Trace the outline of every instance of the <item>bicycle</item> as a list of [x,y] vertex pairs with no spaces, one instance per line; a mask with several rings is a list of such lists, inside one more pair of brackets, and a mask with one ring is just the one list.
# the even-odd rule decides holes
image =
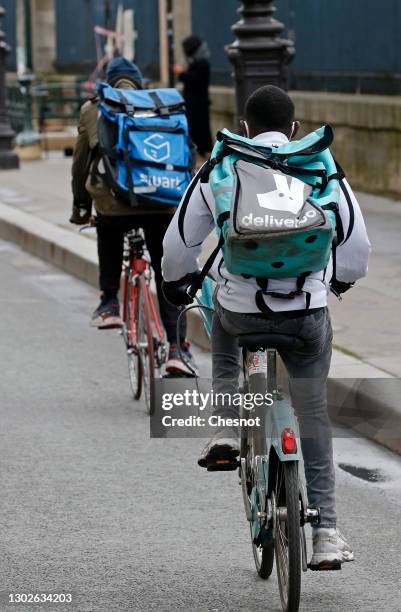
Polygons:
[[[240,434],[241,444],[239,460],[236,456],[219,461],[218,470],[239,470],[239,475],[246,517],[250,525],[252,549],[257,574],[264,580],[271,576],[275,559],[283,612],[295,612],[299,609],[302,573],[308,570],[306,541],[304,528],[307,523],[318,524],[320,519],[319,509],[308,507],[302,463],[299,431],[293,409],[282,393],[277,381],[277,351],[281,349],[292,350],[303,341],[289,336],[259,333],[239,336],[239,343],[242,348],[244,377],[243,393],[249,393],[254,397],[258,394],[269,397],[272,401],[245,412],[242,407],[241,418],[260,420],[261,427],[243,427]],[[195,293],[195,288],[187,290],[189,294],[196,299],[197,304],[188,308],[201,308],[206,331],[210,337],[213,308],[211,297],[213,293],[211,278],[205,278],[200,295]],[[326,567],[321,569],[341,569],[341,567]],[[207,469],[212,470],[217,466],[210,464]]]
[[135,229],[127,233],[125,237],[122,278],[123,294],[123,305],[122,314],[123,326],[121,331],[127,350],[129,378],[133,396],[135,400],[139,400],[144,392],[146,405],[148,414],[153,415],[155,408],[155,382],[156,376],[161,377],[161,369],[167,359],[167,352],[163,328],[160,323],[158,314],[151,290],[151,268],[145,256],[145,241],[140,230]]

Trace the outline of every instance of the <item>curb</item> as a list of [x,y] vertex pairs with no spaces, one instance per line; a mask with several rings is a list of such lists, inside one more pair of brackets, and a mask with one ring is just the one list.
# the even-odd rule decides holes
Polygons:
[[[336,378],[329,378],[328,401],[330,417],[337,423],[353,430],[356,435],[366,437],[401,455],[401,408],[400,404],[401,388],[399,380],[382,371],[355,358],[333,350],[333,359]],[[21,248],[89,284],[98,287],[97,242],[21,211],[0,203],[0,238],[18,244]],[[194,309],[188,313],[188,338],[203,349],[210,350],[210,342],[206,335],[201,317]],[[355,378],[348,378],[351,371]]]
[[97,286],[98,273],[97,256],[97,248],[95,242],[29,214],[0,203],[0,239],[12,241],[31,254],[94,286]]
[[[29,214],[0,203],[0,239],[11,241],[17,244],[23,249],[33,255],[57,267],[96,288],[98,287],[98,267],[97,246],[95,241],[79,234],[57,226]],[[188,336],[192,341],[205,350],[210,350],[210,342],[205,332],[201,318],[193,309],[188,314]]]

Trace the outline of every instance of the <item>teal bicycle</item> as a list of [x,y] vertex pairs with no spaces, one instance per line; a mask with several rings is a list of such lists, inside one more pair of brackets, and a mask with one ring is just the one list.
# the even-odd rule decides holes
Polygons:
[[[241,416],[249,420],[251,416],[261,426],[242,428],[240,457],[227,460],[219,469],[233,470],[238,468],[246,517],[249,523],[254,561],[259,576],[267,580],[272,573],[275,559],[283,612],[295,612],[299,609],[302,573],[308,570],[306,541],[304,528],[307,523],[319,524],[319,508],[308,508],[298,426],[292,407],[279,388],[277,380],[277,349],[293,350],[301,341],[289,336],[259,333],[239,336],[239,343],[243,350],[244,380],[243,393],[268,395],[270,402],[242,412]],[[206,331],[210,337],[213,312],[213,280],[206,278],[200,291],[196,296],[197,305],[189,308],[199,307],[202,314]]]

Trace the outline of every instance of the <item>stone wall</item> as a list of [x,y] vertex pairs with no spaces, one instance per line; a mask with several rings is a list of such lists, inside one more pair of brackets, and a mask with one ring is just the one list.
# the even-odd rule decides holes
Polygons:
[[50,73],[54,71],[54,66],[56,58],[56,25],[54,0],[33,0],[31,5],[32,17],[32,43],[33,65],[35,73]]
[[[374,193],[385,194],[400,199],[401,195],[401,97],[320,93],[314,92],[292,92],[292,96],[295,102],[297,119],[302,122],[303,134],[328,123],[335,129],[335,140],[333,148],[338,160],[344,168],[354,189]],[[226,127],[233,130],[235,124],[235,103],[233,89],[215,86],[211,91],[212,107],[212,126],[214,131]]]

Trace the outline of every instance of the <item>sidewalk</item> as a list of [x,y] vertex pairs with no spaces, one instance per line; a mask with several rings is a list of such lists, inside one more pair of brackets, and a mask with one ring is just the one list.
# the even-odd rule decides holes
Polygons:
[[[342,304],[333,298],[330,303],[333,321],[335,347],[330,377],[343,378],[381,379],[401,376],[401,327],[399,323],[401,296],[401,252],[399,246],[401,231],[401,203],[359,193],[360,202],[365,215],[374,251],[371,261],[369,277],[358,284],[358,288],[345,295]],[[23,164],[20,171],[6,171],[0,173],[0,238],[13,240],[31,252],[96,286],[97,282],[97,259],[95,233],[79,234],[77,228],[67,222],[71,211],[70,176],[71,159],[53,157],[47,160]],[[192,311],[189,329],[193,341],[205,347],[207,343],[200,318]],[[381,427],[386,433],[401,425],[401,412],[397,404],[389,407],[388,421]],[[371,436],[394,449],[394,443],[389,444],[385,434],[379,435],[375,434]],[[358,390],[358,410],[361,415],[361,390]],[[88,303],[88,318],[94,305]],[[378,405],[382,406],[382,395],[380,391]],[[401,450],[401,441],[397,440],[396,448]],[[373,417],[370,406],[369,418]]]
[[[360,193],[359,198],[365,215],[373,248],[368,278],[358,283],[358,288],[344,295],[342,304],[332,296],[330,303],[335,334],[334,343],[340,350],[357,357],[365,363],[401,378],[401,327],[399,320],[401,297],[401,204],[387,199]],[[78,229],[67,222],[71,211],[70,174],[71,159],[52,158],[47,160],[22,165],[21,171],[5,171],[0,174],[0,202],[20,211],[27,213],[78,235]],[[94,239],[94,234],[90,232],[79,236],[83,240]]]

